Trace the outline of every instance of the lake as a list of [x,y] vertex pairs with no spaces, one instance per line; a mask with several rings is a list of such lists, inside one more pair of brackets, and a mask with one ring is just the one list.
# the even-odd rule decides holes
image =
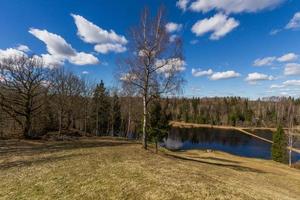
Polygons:
[[[173,127],[170,132],[168,136],[165,140],[163,145],[167,148],[173,150],[205,149],[210,149],[222,151],[236,155],[248,157],[267,159],[271,159],[271,143],[264,141],[236,130],[223,129],[209,128],[179,128]],[[292,161],[294,162],[300,160],[300,154],[293,152],[292,155]]]

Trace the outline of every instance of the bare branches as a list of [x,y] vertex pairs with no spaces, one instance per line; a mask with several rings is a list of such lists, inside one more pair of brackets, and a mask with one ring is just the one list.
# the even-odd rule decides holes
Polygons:
[[142,13],[140,23],[138,26],[131,29],[131,55],[120,63],[120,69],[121,73],[119,78],[122,82],[123,86],[127,88],[130,87],[138,94],[142,96],[144,108],[143,111],[144,115],[143,126],[144,147],[147,148],[146,133],[146,129],[148,110],[148,104],[156,97],[160,95],[164,95],[179,91],[184,81],[180,72],[184,69],[185,64],[182,57],[182,47],[180,39],[173,41],[170,40],[170,36],[165,28],[166,22],[163,8],[159,8],[157,14],[153,19],[149,14],[149,10],[145,9]]
[[0,65],[0,74],[1,78],[0,87],[0,105],[4,111],[20,124],[23,127],[25,136],[30,136],[32,125],[32,119],[33,115],[41,109],[42,105],[42,101],[39,101],[43,94],[45,94],[47,90],[47,86],[45,85],[48,79],[48,70],[44,68],[42,60],[35,57],[31,57],[24,56],[20,57],[12,57],[7,59],[1,60]]

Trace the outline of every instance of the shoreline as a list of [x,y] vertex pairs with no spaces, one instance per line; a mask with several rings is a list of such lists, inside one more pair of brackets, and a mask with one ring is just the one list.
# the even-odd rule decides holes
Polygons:
[[[231,130],[235,130],[239,131],[243,133],[259,139],[272,144],[274,142],[272,141],[254,134],[247,131],[244,129],[248,129],[264,130],[269,130],[273,131],[277,130],[275,128],[263,127],[254,128],[252,127],[244,127],[226,126],[219,125],[201,124],[189,123],[183,122],[179,122],[173,121],[170,123],[172,127],[185,128],[213,128]],[[291,148],[293,152],[300,153],[300,149],[292,148]],[[288,128],[284,128],[285,130]],[[288,149],[290,149],[289,146]]]

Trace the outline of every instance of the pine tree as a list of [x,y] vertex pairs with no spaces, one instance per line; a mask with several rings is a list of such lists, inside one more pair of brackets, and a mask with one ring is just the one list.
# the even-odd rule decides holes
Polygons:
[[273,160],[278,162],[285,163],[287,162],[287,143],[286,136],[285,136],[283,128],[280,125],[277,129],[277,130],[273,135],[272,153],[272,158]]
[[158,151],[158,142],[161,142],[167,135],[170,127],[169,124],[170,117],[167,113],[166,108],[164,109],[163,110],[159,101],[155,101],[150,109],[149,131],[149,135],[151,140],[155,142],[155,144],[156,154]]
[[96,131],[96,135],[104,135],[108,133],[108,128],[109,128],[108,124],[109,120],[109,114],[110,108],[109,95],[107,89],[106,89],[103,81],[101,80],[100,84],[97,85],[94,92],[94,98],[93,96],[95,111],[95,122],[96,128],[95,126]]

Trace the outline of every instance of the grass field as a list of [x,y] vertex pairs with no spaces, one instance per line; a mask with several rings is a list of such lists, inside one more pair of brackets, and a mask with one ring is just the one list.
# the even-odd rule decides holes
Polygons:
[[195,150],[184,152],[171,152],[163,149],[157,154],[142,149],[140,144],[123,140],[108,138],[87,138],[69,142],[15,141],[9,140],[0,142],[0,199],[122,199],[246,199],[300,199],[300,171],[275,162],[257,159],[244,158],[219,152],[208,152]]

